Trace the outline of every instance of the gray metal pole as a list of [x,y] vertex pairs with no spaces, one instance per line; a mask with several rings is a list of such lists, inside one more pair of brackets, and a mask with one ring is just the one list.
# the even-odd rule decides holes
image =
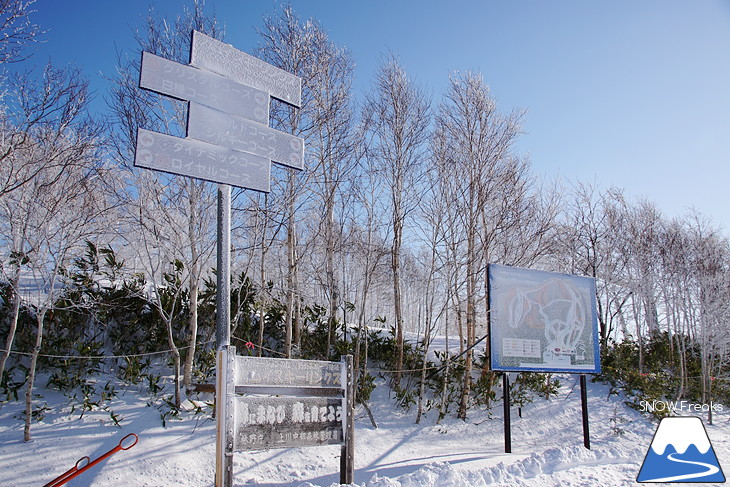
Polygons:
[[230,344],[230,244],[231,222],[231,185],[219,184],[218,189],[217,228],[217,278],[216,315],[216,345],[218,351]]
[[233,487],[233,462],[235,427],[235,385],[234,381],[235,373],[235,347],[225,345],[217,354],[216,412],[217,430],[216,453],[216,466],[215,487]]
[[216,471],[216,487],[232,487],[232,478],[233,450],[231,429],[233,424],[230,416],[232,409],[230,403],[230,390],[234,389],[233,378],[234,374],[232,367],[235,348],[230,346],[230,246],[231,208],[231,185],[219,184],[218,189],[217,224],[217,284],[216,307],[216,346],[220,356],[225,360],[218,359],[216,397],[217,403],[217,448]]

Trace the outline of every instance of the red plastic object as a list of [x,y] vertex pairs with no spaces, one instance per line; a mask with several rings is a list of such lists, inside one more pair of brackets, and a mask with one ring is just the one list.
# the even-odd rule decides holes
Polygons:
[[[121,450],[128,450],[134,446],[135,446],[138,441],[138,436],[134,433],[130,433],[121,440],[118,445],[93,461],[90,460],[88,456],[83,457],[77,461],[75,465],[65,473],[46,484],[42,487],[57,487],[62,485],[104,460]],[[132,443],[124,447],[125,440],[131,437],[134,438]],[[83,467],[79,468],[80,465],[85,459],[87,463]]]

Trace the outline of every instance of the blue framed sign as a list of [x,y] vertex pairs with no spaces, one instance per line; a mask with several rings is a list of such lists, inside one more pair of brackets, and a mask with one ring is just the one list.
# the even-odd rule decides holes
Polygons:
[[565,372],[574,373],[600,373],[600,360],[596,304],[595,279],[585,277],[513,267],[490,264],[488,274],[489,284],[491,370],[504,371]]

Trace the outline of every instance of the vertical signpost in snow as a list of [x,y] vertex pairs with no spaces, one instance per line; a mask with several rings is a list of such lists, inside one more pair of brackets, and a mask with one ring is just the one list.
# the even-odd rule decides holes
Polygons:
[[[219,400],[226,403],[221,412],[226,415],[224,422],[226,445],[225,454],[241,451],[281,448],[341,445],[340,484],[351,484],[354,479],[354,387],[352,355],[344,356],[340,362],[268,358],[237,356],[234,347],[226,347],[218,352],[218,362],[222,372],[218,379]],[[229,481],[233,476],[222,476]]]
[[[190,65],[185,65],[144,52],[142,57],[139,87],[188,103],[188,121],[184,138],[138,129],[134,166],[218,183],[217,242],[217,296],[216,335],[218,354],[216,396],[217,431],[216,486],[232,486],[233,450],[342,443],[342,483],[353,482],[352,373],[351,356],[341,363],[312,365],[300,360],[295,366],[281,362],[246,362],[235,356],[235,348],[230,346],[230,258],[231,186],[265,192],[269,191],[270,167],[272,162],[299,170],[303,169],[304,143],[302,139],[268,127],[270,98],[274,98],[298,108],[301,103],[301,79],[195,30],[192,34]],[[251,366],[255,375],[269,377],[270,384],[239,384],[239,378],[251,376]],[[289,396],[294,398],[247,399],[236,395],[249,392]],[[323,374],[333,375],[331,387],[319,383],[312,386],[306,381]],[[280,387],[282,374],[293,376],[295,381]],[[302,370],[313,372],[298,379]],[[271,367],[279,367],[273,374]]]

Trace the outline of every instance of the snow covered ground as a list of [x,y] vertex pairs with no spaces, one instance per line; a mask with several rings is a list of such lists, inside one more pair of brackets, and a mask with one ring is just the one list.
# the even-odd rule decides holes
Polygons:
[[[588,383],[592,450],[583,448],[579,388],[576,376],[561,376],[560,395],[547,401],[540,399],[522,409],[522,419],[513,410],[512,454],[504,454],[501,403],[496,404],[491,413],[473,410],[465,423],[450,416],[437,425],[435,412],[428,412],[420,425],[414,424],[415,411],[404,411],[391,403],[383,379],[372,395],[371,408],[379,427],[374,429],[362,408],[356,410],[355,483],[362,487],[469,486],[608,486],[633,485],[656,428],[656,423],[627,407],[615,396],[608,399],[606,386]],[[80,457],[89,456],[92,460],[116,446],[127,433],[138,433],[139,441],[133,448],[118,453],[65,485],[74,486],[214,486],[215,424],[208,413],[195,414],[192,408],[163,427],[159,411],[143,386],[121,391],[109,406],[121,419],[119,428],[105,411],[88,412],[80,419],[78,409],[71,415],[68,401],[60,392],[39,390],[38,404],[49,405],[42,421],[33,423],[33,443],[23,443],[22,402],[0,404],[0,486],[41,486],[72,467]],[[338,485],[339,473],[339,446],[236,453],[234,461],[234,486],[303,487]],[[711,426],[705,426],[725,474],[730,473],[730,404]],[[613,428],[620,428],[624,434],[616,435]]]

